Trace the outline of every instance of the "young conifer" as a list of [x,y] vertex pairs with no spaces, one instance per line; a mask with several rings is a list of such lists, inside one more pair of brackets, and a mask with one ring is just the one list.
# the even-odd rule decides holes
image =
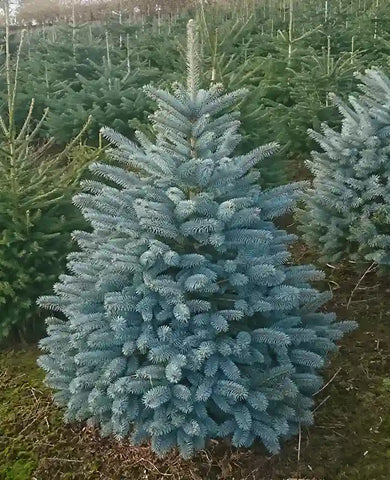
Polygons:
[[173,94],[149,87],[145,90],[159,104],[152,121],[157,135],[155,144],[139,133],[139,146],[111,130],[103,129],[104,134],[116,147],[110,155],[124,167],[102,164],[94,164],[91,170],[109,182],[84,181],[85,193],[76,196],[75,201],[93,228],[91,233],[78,231],[73,234],[82,250],[69,256],[68,266],[70,273],[61,277],[55,288],[56,296],[41,298],[41,305],[60,312],[67,318],[48,318],[48,335],[40,344],[48,353],[40,357],[39,364],[47,371],[47,383],[57,390],[55,400],[65,408],[68,421],[87,420],[89,424],[99,426],[103,435],[130,436],[134,445],[151,438],[153,450],[161,456],[176,446],[186,459],[204,447],[209,438],[230,437],[235,446],[249,446],[258,438],[272,452],[278,452],[280,439],[295,434],[300,424],[312,423],[312,396],[322,384],[316,370],[323,366],[326,354],[336,348],[335,341],[355,325],[350,322],[335,323],[335,314],[316,312],[330,297],[312,288],[309,282],[323,277],[314,267],[290,265],[288,247],[295,238],[273,224],[273,220],[292,208],[301,188],[297,183],[262,192],[257,182],[259,175],[252,167],[275,151],[276,143],[263,146],[238,157],[233,153],[240,140],[238,116],[229,109],[245,92],[223,93],[219,84],[205,90],[199,88],[200,67],[195,23],[191,21],[188,27],[188,85],[175,85]]
[[39,316],[36,301],[38,296],[51,291],[52,285],[64,267],[67,253],[71,250],[71,232],[76,228],[82,228],[86,223],[72,205],[71,198],[78,189],[79,179],[87,166],[102,153],[78,145],[88,126],[88,121],[78,134],[61,152],[53,151],[53,138],[42,142],[36,141],[47,117],[47,108],[39,120],[33,119],[35,100],[31,98],[27,104],[28,112],[19,127],[16,118],[17,106],[22,78],[20,70],[24,37],[23,30],[14,58],[11,43],[11,6],[8,0],[1,2],[5,15],[5,38],[4,67],[1,71],[0,78],[5,84],[5,101],[0,103],[0,343],[30,338],[42,333],[42,320]]
[[342,116],[342,127],[340,133],[323,123],[323,134],[311,131],[311,136],[322,146],[323,152],[313,152],[308,165],[314,175],[313,186],[305,196],[305,206],[299,214],[305,241],[321,253],[321,261],[332,262],[348,259],[357,262],[373,262],[383,265],[390,265],[390,185],[389,181],[390,137],[390,80],[378,70],[372,69],[357,77],[362,82],[360,89],[362,93],[358,96],[349,96],[349,106],[335,96],[334,100]]

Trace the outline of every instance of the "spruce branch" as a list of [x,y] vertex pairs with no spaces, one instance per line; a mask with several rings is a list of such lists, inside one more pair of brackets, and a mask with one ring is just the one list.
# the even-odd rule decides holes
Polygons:
[[192,99],[195,99],[200,83],[200,57],[199,36],[198,27],[195,21],[192,18],[187,25],[187,85],[188,91]]
[[31,119],[34,107],[35,100],[36,99],[32,98],[30,104],[27,116],[26,117],[23,124],[17,137],[17,140],[21,140],[25,135],[29,126]]
[[77,136],[73,138],[71,142],[69,142],[65,148],[58,156],[58,160],[62,159],[62,158],[66,157],[73,148],[84,136],[93,119],[92,115],[89,115],[89,116],[83,127],[80,131]]

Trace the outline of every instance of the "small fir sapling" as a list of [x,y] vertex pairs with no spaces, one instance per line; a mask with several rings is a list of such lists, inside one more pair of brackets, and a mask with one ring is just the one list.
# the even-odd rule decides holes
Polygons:
[[156,144],[138,133],[139,146],[111,130],[103,129],[104,135],[116,146],[110,156],[124,166],[94,164],[91,170],[110,182],[84,181],[85,192],[76,196],[75,201],[93,228],[91,233],[78,231],[73,234],[82,251],[69,255],[68,271],[55,286],[55,295],[41,298],[41,305],[62,313],[61,318],[48,318],[48,336],[40,342],[47,354],[40,357],[39,363],[46,371],[48,384],[56,390],[55,400],[65,408],[67,421],[87,420],[89,425],[98,426],[103,435],[129,436],[135,445],[151,438],[152,450],[161,456],[176,446],[185,459],[204,447],[209,438],[230,437],[235,446],[250,446],[257,438],[272,452],[278,452],[280,439],[296,434],[300,425],[312,424],[312,397],[322,384],[317,370],[323,366],[327,353],[336,349],[335,341],[355,326],[353,322],[335,322],[335,314],[316,311],[330,298],[328,292],[320,293],[309,284],[323,277],[313,266],[290,265],[288,247],[295,238],[277,227],[272,221],[292,207],[300,193],[300,185],[292,184],[262,192],[258,184],[258,172],[251,168],[276,151],[276,143],[262,146],[244,155],[234,156],[234,151],[240,140],[238,116],[229,109],[245,92],[224,93],[218,84],[205,91],[199,88],[199,64],[196,26],[192,20],[188,26],[188,86],[175,85],[173,94],[149,87],[145,90],[159,104],[152,121],[157,135]]
[[349,105],[332,96],[342,116],[342,131],[337,131],[323,123],[322,133],[310,131],[311,136],[318,142],[323,152],[312,152],[312,160],[306,163],[314,175],[313,186],[304,196],[305,204],[298,213],[305,242],[321,253],[320,260],[324,262],[337,262],[345,259],[360,263],[373,262],[383,266],[390,265],[390,165],[390,80],[381,72],[375,69],[369,69],[363,75],[357,74],[358,79],[362,82],[360,86],[361,94],[349,96]]
[[92,151],[79,144],[88,126],[88,121],[75,138],[61,151],[53,151],[53,138],[43,142],[36,141],[48,114],[47,108],[39,120],[33,120],[35,102],[32,98],[28,103],[28,112],[19,128],[16,119],[16,114],[22,76],[20,71],[22,50],[24,43],[24,30],[21,35],[14,59],[11,46],[11,7],[7,0],[3,4],[5,14],[4,63],[0,78],[5,84],[5,101],[0,103],[0,342],[3,346],[10,340],[27,340],[42,334],[42,321],[36,303],[37,296],[51,292],[53,283],[65,266],[67,253],[72,249],[71,232],[76,228],[83,228],[85,221],[72,204],[71,198],[78,190],[79,180],[87,166],[100,155],[101,151]]

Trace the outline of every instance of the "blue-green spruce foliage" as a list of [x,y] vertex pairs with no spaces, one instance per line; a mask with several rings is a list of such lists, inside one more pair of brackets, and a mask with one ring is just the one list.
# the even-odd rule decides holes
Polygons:
[[306,163],[314,175],[313,186],[305,195],[305,206],[299,214],[305,241],[320,252],[322,261],[326,262],[347,259],[359,262],[375,262],[381,265],[390,265],[390,80],[381,72],[372,68],[359,76],[361,94],[357,96],[349,96],[349,106],[336,97],[334,99],[343,118],[341,132],[335,130],[324,124],[322,134],[311,130],[311,135],[319,144],[324,151],[312,153],[312,160]]
[[265,145],[245,155],[234,156],[233,152],[240,140],[238,116],[227,109],[243,96],[241,91],[225,94],[217,84],[207,90],[198,89],[197,29],[189,22],[188,86],[175,85],[173,95],[150,87],[146,90],[159,106],[153,120],[157,136],[155,145],[139,133],[139,147],[110,129],[103,132],[117,147],[110,155],[125,167],[102,164],[93,164],[92,171],[108,180],[108,184],[87,180],[84,185],[86,191],[74,199],[93,228],[92,233],[78,231],[73,234],[82,251],[70,255],[68,265],[70,273],[61,277],[55,288],[56,296],[41,298],[41,304],[61,312],[67,319],[48,318],[48,335],[40,344],[48,353],[40,357],[39,364],[47,371],[47,383],[57,390],[55,400],[66,408],[67,421],[87,420],[90,425],[99,426],[103,435],[130,436],[134,445],[151,438],[153,451],[161,456],[176,446],[185,459],[204,447],[209,438],[231,437],[235,446],[249,446],[258,438],[272,452],[278,452],[280,439],[296,433],[299,425],[312,423],[312,395],[322,384],[316,370],[323,366],[326,354],[336,348],[334,342],[354,326],[351,322],[335,323],[335,314],[315,312],[328,298],[328,293],[319,293],[308,283],[323,276],[311,266],[290,266],[288,248],[294,237],[276,227],[272,220],[292,208],[301,186],[294,184],[262,192],[257,182],[259,175],[252,167],[276,150],[276,144]]

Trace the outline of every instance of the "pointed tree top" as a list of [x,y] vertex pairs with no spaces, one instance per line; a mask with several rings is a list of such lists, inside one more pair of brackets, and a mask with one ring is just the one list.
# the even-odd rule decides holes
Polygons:
[[195,97],[197,92],[199,88],[200,80],[200,55],[199,36],[198,27],[195,21],[192,18],[187,25],[187,83],[188,91],[193,99]]

